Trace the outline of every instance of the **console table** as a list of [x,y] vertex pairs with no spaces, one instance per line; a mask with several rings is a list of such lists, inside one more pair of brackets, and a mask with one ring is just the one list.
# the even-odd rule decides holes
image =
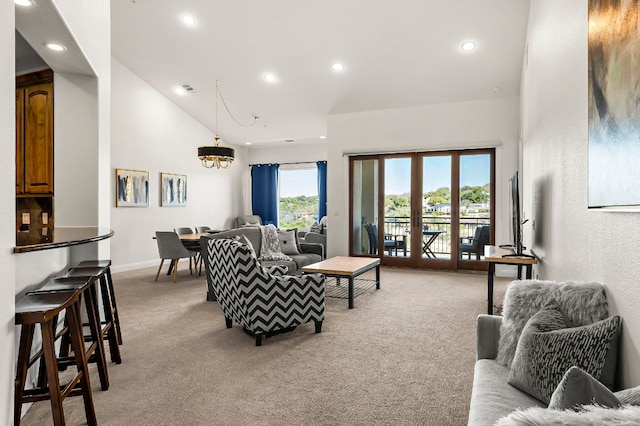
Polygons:
[[518,279],[522,278],[521,269],[524,265],[526,269],[526,279],[532,279],[532,269],[534,264],[538,264],[536,258],[527,256],[517,257],[513,256],[509,257],[502,257],[505,255],[513,255],[514,251],[509,248],[502,248],[498,246],[491,246],[487,245],[485,248],[484,259],[488,264],[488,314],[493,316],[493,285],[495,269],[496,264],[516,265],[518,268]]

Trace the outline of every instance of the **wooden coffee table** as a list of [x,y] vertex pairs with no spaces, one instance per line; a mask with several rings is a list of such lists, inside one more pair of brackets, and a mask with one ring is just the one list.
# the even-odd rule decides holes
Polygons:
[[305,266],[300,270],[304,273],[320,273],[330,277],[335,277],[339,286],[341,278],[348,278],[348,305],[349,309],[354,309],[354,279],[365,272],[375,268],[376,277],[375,281],[376,285],[376,289],[380,289],[380,259],[374,258],[337,256],[320,262]]

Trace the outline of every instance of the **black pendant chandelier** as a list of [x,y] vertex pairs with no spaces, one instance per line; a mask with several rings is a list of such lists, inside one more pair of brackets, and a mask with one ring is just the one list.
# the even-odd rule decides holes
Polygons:
[[235,150],[230,147],[219,145],[220,137],[218,133],[218,99],[222,100],[223,105],[231,118],[239,125],[245,127],[250,127],[257,123],[259,117],[253,115],[253,121],[249,124],[242,124],[231,114],[220,91],[219,83],[216,79],[216,123],[214,139],[216,145],[210,146],[202,146],[198,148],[198,157],[201,161],[202,165],[207,168],[211,168],[224,169],[229,168],[235,157]]

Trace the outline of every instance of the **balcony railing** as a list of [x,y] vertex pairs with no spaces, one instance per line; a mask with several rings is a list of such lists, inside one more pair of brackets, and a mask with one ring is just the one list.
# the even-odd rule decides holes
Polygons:
[[[440,215],[422,216],[423,229],[436,230],[445,231],[438,236],[430,247],[432,251],[436,254],[446,255],[451,253],[451,217]],[[410,217],[404,216],[386,216],[384,222],[384,230],[385,234],[400,235],[409,235],[410,231]],[[459,236],[462,238],[466,237],[472,238],[477,227],[490,224],[490,217],[461,217],[459,220]],[[410,248],[410,242],[407,238],[407,244]]]

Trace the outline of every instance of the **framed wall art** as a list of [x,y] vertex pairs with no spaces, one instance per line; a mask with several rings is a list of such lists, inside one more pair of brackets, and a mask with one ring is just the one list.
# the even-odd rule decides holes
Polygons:
[[606,0],[589,0],[588,25],[588,208],[640,206],[640,192],[637,188],[640,180],[640,169],[637,165],[640,161],[640,104],[637,100],[640,96],[640,28],[640,0],[625,0],[613,2]]
[[148,207],[149,203],[149,172],[147,171],[124,169],[116,169],[116,207]]
[[161,207],[178,206],[187,206],[187,179],[186,175],[166,173],[161,173]]

